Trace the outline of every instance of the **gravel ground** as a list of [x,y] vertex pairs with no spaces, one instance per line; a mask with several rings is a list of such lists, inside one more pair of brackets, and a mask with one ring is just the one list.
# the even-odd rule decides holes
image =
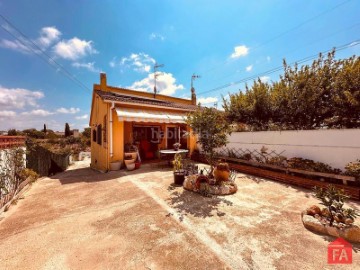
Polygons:
[[[9,211],[0,215],[0,269],[215,269],[355,269],[360,267],[360,245],[353,245],[353,265],[327,265],[327,246],[334,238],[315,234],[305,229],[302,224],[300,214],[303,209],[317,202],[309,191],[264,179],[238,174],[236,181],[240,190],[235,195],[207,198],[172,185],[173,179],[171,171],[148,165],[136,171],[130,172],[121,171],[104,174],[91,170],[88,161],[76,162],[69,170],[50,178],[43,178],[37,181],[16,205],[12,206]],[[349,205],[360,210],[359,202],[351,201]]]

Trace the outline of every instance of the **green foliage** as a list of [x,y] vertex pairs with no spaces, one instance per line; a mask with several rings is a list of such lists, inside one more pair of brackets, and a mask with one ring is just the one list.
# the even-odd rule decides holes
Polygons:
[[316,162],[312,160],[294,157],[295,158],[288,159],[287,162],[287,166],[291,168],[300,169],[304,170],[317,172],[328,173],[340,174],[342,170],[334,168],[333,169],[330,165],[320,162]]
[[8,136],[17,136],[18,134],[17,130],[15,129],[9,129],[8,132]]
[[181,171],[183,168],[183,162],[182,157],[180,153],[176,153],[178,154],[175,154],[173,163],[173,167],[174,171]]
[[213,108],[199,108],[195,112],[189,113],[187,119],[187,123],[191,128],[193,133],[198,136],[198,143],[200,143],[203,151],[212,169],[214,165],[214,162],[216,155],[215,149],[221,147],[225,146],[227,142],[227,135],[231,133],[231,129],[229,124],[225,117],[224,113]]
[[45,134],[41,131],[37,131],[37,130],[33,128],[31,129],[27,129],[23,130],[23,133],[27,136],[31,138],[38,139],[43,139],[45,138]]
[[356,160],[358,161],[351,162],[346,165],[345,168],[346,171],[345,172],[346,175],[354,176],[356,179],[360,181],[360,159]]
[[64,130],[65,134],[65,137],[69,137],[71,134],[70,127],[68,123],[66,123],[65,126],[65,132]]
[[89,127],[90,128],[85,128],[83,132],[82,133],[83,136],[89,139],[91,138],[91,128]]
[[338,222],[344,222],[345,218],[349,218],[354,219],[358,216],[356,210],[350,208],[346,209],[343,208],[345,202],[349,197],[344,192],[344,190],[337,189],[333,185],[329,185],[326,189],[315,187],[314,190],[316,199],[317,197],[321,202],[321,204],[325,206],[328,210],[330,222],[330,226],[332,226],[335,219],[336,218]]
[[231,94],[229,100],[224,99],[224,107],[227,118],[232,121],[249,125],[252,130],[307,129],[314,129],[326,127],[331,128],[355,128],[360,126],[360,57],[353,56],[347,59],[335,59],[335,51],[331,51],[325,59],[322,55],[310,65],[305,65],[300,68],[296,65],[291,69],[284,59],[284,73],[278,81],[270,83],[263,82],[259,79],[250,87],[246,86],[245,91],[239,91],[239,93]]
[[39,178],[39,174],[35,172],[35,171],[31,169],[26,168],[22,170],[20,174],[21,178],[23,181],[30,177],[31,178],[31,182],[37,181],[36,180]]

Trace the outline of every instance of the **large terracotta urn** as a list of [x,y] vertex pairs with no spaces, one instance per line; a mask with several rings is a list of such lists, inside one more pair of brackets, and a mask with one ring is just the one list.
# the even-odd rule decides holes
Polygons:
[[222,163],[218,163],[214,169],[213,174],[214,178],[216,179],[217,183],[224,181],[228,181],[229,180],[230,172],[228,163],[224,162],[220,162]]

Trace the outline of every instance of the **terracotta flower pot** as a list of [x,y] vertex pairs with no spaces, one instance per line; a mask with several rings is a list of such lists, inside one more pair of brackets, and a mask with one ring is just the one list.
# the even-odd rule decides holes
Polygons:
[[216,168],[214,168],[213,175],[217,182],[226,181],[230,180],[229,179],[230,173],[230,171],[224,170],[220,170]]

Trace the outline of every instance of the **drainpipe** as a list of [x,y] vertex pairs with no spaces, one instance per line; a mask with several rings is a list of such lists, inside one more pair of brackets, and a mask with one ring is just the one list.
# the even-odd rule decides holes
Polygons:
[[110,157],[112,158],[114,154],[113,153],[113,115],[112,111],[115,107],[115,105],[113,101],[111,104],[109,115],[110,119],[109,117],[110,123],[109,129],[110,137]]

